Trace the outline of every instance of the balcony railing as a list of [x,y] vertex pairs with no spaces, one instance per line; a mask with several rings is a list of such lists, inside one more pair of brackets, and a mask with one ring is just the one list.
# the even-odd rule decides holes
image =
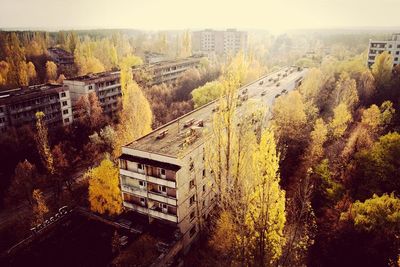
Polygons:
[[151,215],[153,217],[166,220],[177,223],[178,221],[178,219],[176,215],[171,214],[162,212],[157,210],[157,208],[152,208],[154,209],[149,209],[149,215]]
[[177,205],[177,200],[175,197],[166,195],[167,194],[162,194],[158,192],[153,191],[149,191],[148,194],[148,196],[149,198],[157,201],[160,202],[175,206]]
[[139,196],[146,197],[147,197],[147,195],[146,188],[142,188],[129,185],[125,184],[122,184],[121,187],[122,191],[123,191],[134,194]]
[[162,178],[157,177],[149,175],[147,175],[147,180],[145,174],[139,173],[137,172],[124,169],[120,169],[120,174],[123,175],[134,178],[139,180],[146,181],[159,185],[167,186],[168,187],[172,188],[176,188],[176,182]]
[[129,201],[124,201],[123,204],[125,207],[133,210],[143,214],[147,214],[152,217],[157,219],[161,219],[166,220],[177,223],[178,221],[178,219],[176,215],[168,213],[165,213],[161,211],[158,211],[156,206],[152,208],[149,209],[146,207],[141,206],[135,203],[127,202]]

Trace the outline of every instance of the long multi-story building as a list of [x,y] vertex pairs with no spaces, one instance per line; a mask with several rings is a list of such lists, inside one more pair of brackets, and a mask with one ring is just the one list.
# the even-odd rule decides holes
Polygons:
[[[155,63],[142,65],[135,68],[133,68],[133,74],[135,79],[138,83],[143,85],[150,86],[163,83],[173,83],[180,77],[188,70],[192,68],[198,68],[200,64],[202,57],[189,57],[189,58],[161,61]],[[147,77],[144,80],[143,77]]]
[[49,55],[53,61],[57,64],[58,67],[69,67],[73,65],[74,65],[74,55],[58,47],[52,47],[48,49],[48,51]]
[[205,29],[207,30],[197,31],[192,33],[192,51],[195,53],[202,53],[206,54],[210,57],[214,55],[225,56],[235,54],[242,50],[244,53],[247,49],[247,32],[243,31],[238,31],[235,29],[228,29],[225,31],[218,31],[210,29]]
[[76,77],[69,79],[63,81],[63,84],[69,88],[70,93],[73,107],[78,101],[82,96],[86,96],[92,92],[96,93],[104,113],[111,116],[118,108],[118,99],[121,95],[120,74],[119,72],[103,72],[101,73],[89,74],[82,76]]
[[62,85],[48,84],[41,85],[38,85],[4,91],[0,92],[0,131],[5,131],[11,127],[19,127],[25,125],[34,125],[36,118],[35,114],[40,111],[45,114],[44,121],[48,127],[52,127],[70,124],[73,120],[72,113],[70,95],[68,87]]
[[[204,225],[215,204],[215,192],[210,174],[205,165],[205,144],[212,125],[212,118],[218,104],[215,100],[159,128],[129,144],[122,147],[122,154],[119,160],[120,172],[120,182],[124,208],[148,217],[149,221],[163,222],[176,227],[181,233],[180,245],[185,253]],[[295,68],[286,68],[262,78],[239,89],[239,93],[245,102],[249,98],[256,98],[266,105],[270,105],[280,93],[286,93],[299,85],[306,71]],[[246,107],[241,105],[237,107],[239,114]]]
[[367,63],[370,68],[373,64],[374,64],[376,56],[380,54],[385,51],[389,51],[387,52],[392,55],[393,59],[393,66],[397,66],[400,62],[400,33],[395,33],[397,34],[393,34],[390,40],[382,41],[378,41],[370,40],[369,43],[368,56]]

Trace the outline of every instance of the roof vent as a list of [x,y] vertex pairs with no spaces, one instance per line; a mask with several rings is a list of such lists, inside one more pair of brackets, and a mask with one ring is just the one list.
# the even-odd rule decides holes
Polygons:
[[157,139],[161,139],[165,137],[167,135],[168,131],[168,129],[162,131],[157,135]]

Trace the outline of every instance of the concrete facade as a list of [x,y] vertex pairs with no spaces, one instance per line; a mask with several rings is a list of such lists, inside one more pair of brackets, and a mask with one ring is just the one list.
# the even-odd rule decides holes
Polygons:
[[111,116],[117,111],[118,107],[118,99],[121,95],[120,74],[119,72],[102,72],[104,73],[89,74],[69,79],[63,81],[63,84],[68,87],[70,92],[71,96],[72,105],[75,106],[80,97],[85,96],[92,92],[96,93],[104,113]]
[[26,125],[34,125],[36,121],[35,113],[40,111],[45,114],[44,121],[48,127],[53,127],[71,124],[73,119],[71,102],[69,90],[66,86],[49,84],[44,84],[42,85],[37,85],[24,88],[20,88],[4,91],[0,93],[0,131],[5,131],[10,127],[18,127]]
[[391,40],[381,41],[376,41],[370,40],[369,42],[368,57],[367,61],[368,67],[370,67],[374,64],[376,56],[384,52],[385,51],[387,51],[392,55],[393,59],[393,66],[397,66],[400,62],[400,33],[395,33],[397,34],[393,34]]
[[[133,72],[134,78],[139,84],[147,86],[157,85],[163,83],[172,83],[176,81],[180,77],[188,70],[192,68],[196,68],[200,65],[201,57],[191,57],[187,58],[173,60],[161,61],[155,63],[142,65],[135,68],[133,68]],[[142,77],[144,73],[148,80],[143,80]]]
[[209,29],[205,29],[207,30],[193,32],[192,37],[192,49],[193,53],[202,53],[207,54],[209,58],[215,56],[227,56],[237,54],[240,50],[246,52],[247,48],[247,32],[242,31],[238,31],[235,29],[228,29],[225,31],[218,31]]

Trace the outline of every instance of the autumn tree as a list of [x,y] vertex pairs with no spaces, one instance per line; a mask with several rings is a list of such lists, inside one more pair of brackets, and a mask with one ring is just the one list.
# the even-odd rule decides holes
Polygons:
[[48,81],[55,81],[57,78],[57,66],[54,62],[50,61],[47,61],[46,64],[46,76]]
[[79,122],[92,130],[96,130],[100,128],[104,123],[104,119],[103,110],[97,97],[96,93],[92,92],[87,95],[84,95],[79,98],[76,104],[76,108],[75,108]]
[[341,103],[345,103],[350,111],[354,110],[355,106],[358,104],[359,100],[357,92],[356,84],[355,80],[350,78],[348,74],[344,72],[344,73],[341,74],[339,79],[336,84],[334,91],[332,92],[333,100],[333,106],[335,107],[339,105]]
[[286,220],[285,207],[285,191],[281,189],[279,184],[280,180],[278,171],[279,167],[279,159],[276,148],[273,132],[267,129],[263,134],[258,148],[255,153],[253,167],[254,190],[250,196],[249,206],[246,217],[246,224],[249,228],[250,232],[249,238],[252,239],[251,248],[253,250],[254,262],[256,266],[270,266],[277,262],[282,254],[282,250],[286,240],[283,233]]
[[320,91],[323,84],[323,74],[321,70],[316,68],[312,68],[307,74],[304,79],[299,89],[301,94],[305,101],[316,101],[318,95]]
[[395,111],[393,107],[393,103],[389,101],[386,101],[379,107],[373,104],[367,109],[363,111],[362,115],[362,119],[361,123],[366,127],[373,133],[379,133],[383,128],[384,127],[388,125],[392,119],[393,115]]
[[303,178],[299,180],[295,188],[295,191],[292,196],[287,199],[287,219],[284,234],[287,240],[285,247],[284,247],[282,256],[279,262],[279,266],[304,266],[307,262],[308,252],[309,248],[313,245],[317,228],[316,221],[313,208],[311,203],[314,192],[315,183],[309,171]]
[[35,66],[32,62],[28,62],[27,65],[27,70],[28,78],[30,82],[35,80],[37,77],[37,75],[36,71]]
[[7,82],[8,73],[10,68],[8,63],[5,61],[0,61],[0,86],[5,85]]
[[37,148],[43,165],[46,169],[49,174],[53,175],[55,171],[54,166],[54,161],[49,144],[48,139],[48,129],[43,120],[44,116],[45,116],[43,112],[37,112],[36,115],[36,132],[35,139]]
[[34,201],[33,214],[33,218],[31,223],[33,227],[44,222],[45,221],[45,217],[49,210],[46,204],[46,201],[42,191],[36,188],[33,192],[32,197]]
[[189,31],[187,29],[183,34],[181,41],[180,50],[178,56],[184,58],[191,56],[192,51],[191,46],[192,41],[191,40],[191,35]]
[[328,130],[327,126],[323,120],[323,119],[320,118],[315,121],[314,128],[310,135],[311,139],[310,147],[309,151],[311,152],[306,156],[314,159],[318,159],[322,157],[324,153],[323,146],[326,141],[327,141],[328,135]]
[[283,96],[276,99],[272,111],[272,119],[276,136],[280,142],[285,142],[285,140],[294,139],[302,139],[304,134],[303,130],[307,121],[305,110],[305,106],[301,96],[298,91],[291,91],[287,96]]
[[37,172],[36,167],[27,160],[18,163],[15,169],[14,177],[10,186],[8,190],[8,196],[9,202],[13,202],[21,200],[27,200],[31,205],[33,204],[32,199],[32,195],[34,188],[37,183],[36,178],[37,180]]
[[220,81],[211,81],[213,82],[209,82],[204,85],[197,88],[191,92],[193,100],[195,104],[195,107],[199,107],[212,101],[213,100],[217,99],[221,94],[222,90],[222,85]]
[[100,165],[96,167],[91,169],[85,174],[89,179],[89,197],[90,207],[92,211],[102,214],[108,213],[106,214],[114,215],[119,214],[122,210],[122,204],[121,193],[119,187],[119,176],[118,167],[107,157],[101,161]]
[[365,103],[369,103],[376,92],[376,88],[375,79],[373,75],[370,70],[367,70],[362,73],[360,77],[360,81],[358,84],[358,93],[360,100],[364,102]]
[[393,62],[393,58],[391,54],[390,54],[386,51],[384,51],[384,52],[376,56],[374,64],[373,63],[372,68],[371,72],[374,77],[377,85],[379,87],[386,85],[390,80],[392,75]]
[[24,86],[28,85],[28,78],[26,64],[26,60],[24,50],[19,39],[17,35],[13,32],[6,40],[6,62],[8,63],[7,80],[7,84],[15,86]]
[[61,143],[60,143],[53,147],[53,148],[51,152],[54,160],[54,175],[53,179],[55,180],[56,188],[56,195],[59,196],[61,192],[63,184],[69,177],[69,172],[70,164],[67,158],[67,156],[63,147]]
[[139,86],[133,81],[131,67],[140,62],[137,57],[129,57],[124,59],[121,68],[121,78],[122,104],[122,110],[120,114],[120,122],[117,127],[118,137],[116,146],[118,150],[113,155],[119,155],[121,146],[135,140],[151,131],[152,115],[150,105]]
[[364,201],[365,202],[356,201],[351,207],[348,212],[342,213],[341,218],[343,220],[348,219],[354,222],[355,227],[369,232],[372,231],[378,231],[387,234],[400,234],[400,199],[398,198],[393,193],[389,195],[384,193],[381,197],[375,194],[371,198]]
[[347,105],[344,103],[340,103],[334,110],[334,116],[329,124],[331,136],[334,138],[338,138],[342,136],[346,130],[348,126],[349,122],[351,122],[352,118],[351,114],[348,109]]
[[358,152],[355,156],[356,166],[356,172],[353,177],[351,183],[351,190],[353,195],[356,199],[363,200],[369,197],[374,193],[379,194],[395,192],[400,192],[400,175],[398,171],[400,164],[397,156],[400,155],[400,134],[396,132],[382,136],[370,147]]
[[[104,65],[94,54],[93,47],[94,49],[95,44],[89,40],[85,40],[85,41],[77,43],[76,48],[74,52],[75,64],[77,65],[78,69],[78,74],[80,75],[84,75],[88,73],[94,73],[103,72],[105,69]],[[103,52],[105,51],[103,50],[99,50]]]

